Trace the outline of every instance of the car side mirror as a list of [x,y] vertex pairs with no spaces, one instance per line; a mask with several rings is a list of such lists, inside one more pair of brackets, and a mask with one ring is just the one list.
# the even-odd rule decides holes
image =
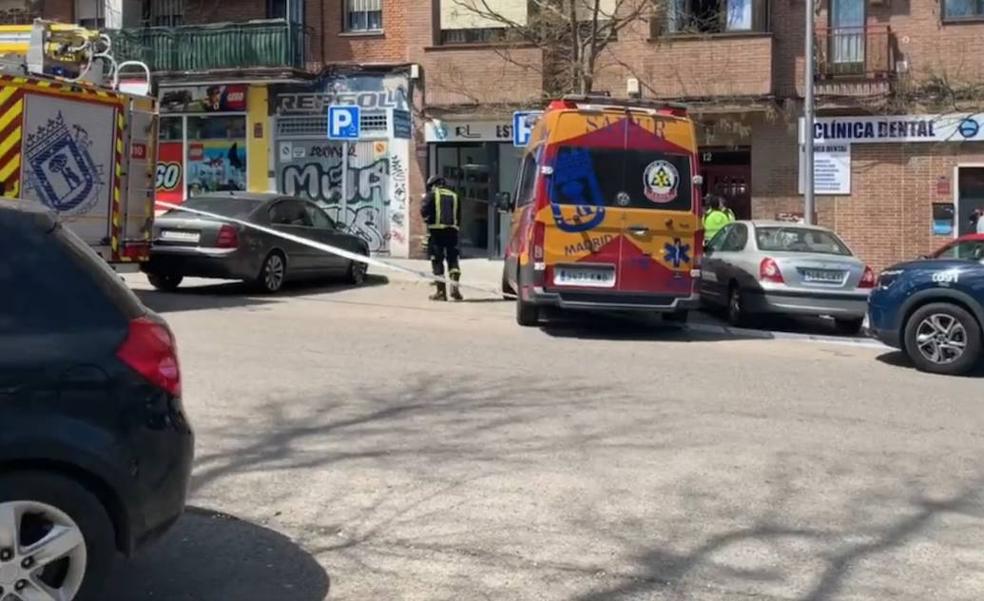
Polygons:
[[928,255],[927,255],[924,254],[919,256],[919,259],[922,260],[930,259],[931,257]]
[[713,249],[709,244],[705,243],[703,245],[703,252],[705,256],[708,256],[712,254],[713,250]]
[[511,194],[508,192],[500,192],[496,194],[496,205],[499,210],[505,212],[511,212],[513,209],[513,204]]

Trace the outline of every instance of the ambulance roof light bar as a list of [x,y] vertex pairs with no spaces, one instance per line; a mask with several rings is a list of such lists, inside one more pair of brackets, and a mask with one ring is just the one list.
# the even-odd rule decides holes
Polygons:
[[564,96],[559,100],[552,101],[548,106],[548,110],[563,109],[592,108],[596,109],[615,108],[646,110],[653,111],[674,116],[683,117],[687,115],[687,105],[680,103],[658,100],[636,99],[619,99],[604,95],[569,94]]

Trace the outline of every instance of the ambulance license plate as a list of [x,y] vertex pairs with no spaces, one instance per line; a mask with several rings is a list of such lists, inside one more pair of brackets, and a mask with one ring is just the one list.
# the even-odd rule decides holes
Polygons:
[[586,266],[582,267],[564,266],[558,266],[555,272],[554,283],[559,286],[595,287],[600,288],[614,288],[616,279],[614,266]]

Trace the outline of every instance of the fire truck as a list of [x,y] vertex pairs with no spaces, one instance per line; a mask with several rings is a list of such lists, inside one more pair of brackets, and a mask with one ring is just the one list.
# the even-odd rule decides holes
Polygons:
[[61,221],[117,269],[149,259],[153,221],[158,129],[158,106],[151,94],[150,70],[140,62],[117,63],[112,56],[111,42],[106,35],[74,26],[38,21],[29,26],[0,26],[0,199],[40,203],[58,214]]

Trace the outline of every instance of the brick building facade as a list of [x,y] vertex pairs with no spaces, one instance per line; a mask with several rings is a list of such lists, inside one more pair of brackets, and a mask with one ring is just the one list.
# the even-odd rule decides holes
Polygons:
[[[423,179],[435,172],[451,177],[464,198],[468,253],[498,255],[508,223],[490,207],[494,193],[513,189],[518,154],[509,141],[512,111],[543,106],[545,54],[534,46],[504,45],[495,24],[464,16],[454,5],[464,0],[431,0],[415,3],[398,0],[242,0],[218,4],[162,0],[150,6],[183,6],[179,24],[283,18],[286,11],[303,31],[303,60],[286,66],[290,81],[335,90],[339,83],[322,71],[354,73],[368,64],[373,73],[402,72],[415,128],[406,176],[411,206],[423,191]],[[699,124],[702,163],[707,191],[723,193],[742,217],[793,218],[802,213],[798,116],[801,112],[805,5],[801,0],[721,0],[719,5],[691,0],[664,0],[659,16],[641,18],[627,25],[600,58],[595,74],[594,90],[624,96],[629,78],[639,80],[644,96],[688,101]],[[887,121],[966,118],[979,107],[977,85],[984,80],[984,62],[975,59],[984,49],[984,15],[980,3],[951,0],[823,0],[816,21],[819,118],[852,121],[879,114]],[[830,194],[818,194],[818,221],[837,230],[874,268],[927,252],[964,228],[969,209],[984,205],[984,132],[972,132],[982,119],[977,115],[948,139],[836,139],[844,153],[819,158]],[[45,17],[72,21],[79,0],[45,0]],[[269,153],[267,186],[278,187],[274,139],[252,145]],[[412,205],[409,211],[409,252],[416,252],[424,230]],[[268,132],[278,125],[275,93],[252,91],[251,99],[268,98]],[[526,3],[520,0],[494,2],[515,19],[524,19]],[[218,72],[227,81],[228,69],[209,68],[198,75],[202,82]],[[138,0],[123,0],[125,6],[139,6]]]

